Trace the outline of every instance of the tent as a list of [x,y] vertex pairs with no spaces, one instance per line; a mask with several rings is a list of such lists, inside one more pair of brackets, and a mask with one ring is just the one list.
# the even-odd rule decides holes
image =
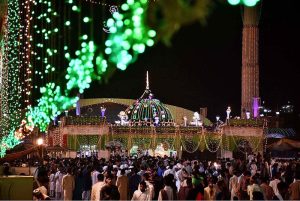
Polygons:
[[269,145],[266,147],[270,150],[279,151],[288,151],[295,150],[299,149],[300,151],[300,141],[293,140],[291,139],[284,138],[280,139],[280,140]]

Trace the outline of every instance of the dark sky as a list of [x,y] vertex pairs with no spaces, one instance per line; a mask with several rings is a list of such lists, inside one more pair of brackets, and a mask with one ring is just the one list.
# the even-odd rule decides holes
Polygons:
[[[86,98],[104,97],[127,98],[137,99],[142,94],[145,87],[145,72],[149,69],[150,77],[150,88],[156,97],[165,103],[179,106],[196,111],[201,107],[208,107],[208,114],[211,118],[217,115],[225,115],[225,110],[228,105],[232,106],[233,115],[239,115],[241,98],[241,51],[242,25],[240,8],[231,6],[226,3],[216,3],[214,8],[205,26],[198,23],[192,24],[181,29],[173,38],[171,47],[166,47],[162,42],[152,48],[148,48],[144,54],[139,56],[138,61],[134,64],[130,65],[126,71],[117,71],[107,84],[94,83],[84,96]],[[300,59],[300,16],[298,0],[263,0],[260,28],[260,93],[262,100],[275,109],[289,100],[298,108],[300,107]]]

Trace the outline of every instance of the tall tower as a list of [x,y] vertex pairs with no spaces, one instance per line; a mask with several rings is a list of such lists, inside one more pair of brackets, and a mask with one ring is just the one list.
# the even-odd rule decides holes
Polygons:
[[242,14],[243,22],[243,27],[242,50],[242,87],[241,114],[242,118],[246,118],[246,112],[250,112],[252,117],[255,112],[252,107],[254,102],[253,100],[257,100],[259,96],[259,26],[258,28],[261,8],[260,4],[254,7],[248,7],[244,6]]

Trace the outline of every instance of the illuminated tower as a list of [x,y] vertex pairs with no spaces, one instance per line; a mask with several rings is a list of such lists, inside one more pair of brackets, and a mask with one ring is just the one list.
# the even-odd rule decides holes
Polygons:
[[243,27],[242,50],[242,89],[241,96],[242,94],[241,107],[241,115],[244,119],[246,116],[246,112],[250,112],[252,116],[256,117],[257,113],[255,112],[256,107],[257,106],[253,107],[257,102],[259,95],[259,26],[258,28],[261,9],[261,5],[260,4],[254,7],[248,7],[244,6],[242,14],[243,22]]

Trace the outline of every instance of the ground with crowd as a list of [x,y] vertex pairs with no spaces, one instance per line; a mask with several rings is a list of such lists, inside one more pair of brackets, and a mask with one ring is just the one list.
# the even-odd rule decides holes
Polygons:
[[[115,156],[107,160],[94,157],[84,158],[45,158],[42,165],[35,163],[38,167],[35,173],[36,183],[37,187],[34,193],[36,199],[75,200],[170,200],[300,200],[300,164],[298,160],[265,160],[259,155],[250,154],[246,160],[235,159],[231,160],[227,159],[213,161],[185,160],[167,157],[156,157],[146,156],[138,157]],[[9,174],[9,169],[5,168],[5,174]]]

